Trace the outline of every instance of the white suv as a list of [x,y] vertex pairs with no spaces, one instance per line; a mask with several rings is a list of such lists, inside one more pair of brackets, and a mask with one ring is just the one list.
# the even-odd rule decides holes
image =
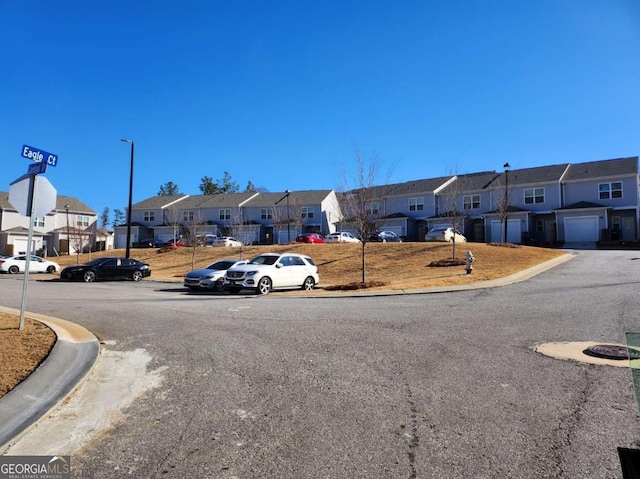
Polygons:
[[243,289],[253,289],[259,294],[267,294],[273,289],[301,288],[305,290],[311,290],[319,281],[318,270],[312,259],[305,255],[290,253],[277,254],[273,253],[266,253],[256,257],[246,264],[235,266],[226,271],[224,289],[232,293],[237,293]]

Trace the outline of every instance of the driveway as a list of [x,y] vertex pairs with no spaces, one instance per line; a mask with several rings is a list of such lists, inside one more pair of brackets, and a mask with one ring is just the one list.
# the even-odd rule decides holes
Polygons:
[[[46,446],[60,454],[71,454],[76,477],[347,478],[488,477],[621,477],[616,447],[637,445],[640,431],[628,369],[557,360],[534,352],[535,344],[556,341],[624,342],[624,332],[639,330],[640,251],[583,251],[573,260],[527,281],[499,288],[450,293],[358,298],[291,298],[284,294],[244,297],[190,294],[173,285],[154,282],[82,284],[33,280],[29,287],[29,310],[78,322],[105,341],[102,364],[72,400],[49,422],[55,426],[44,438],[33,430],[16,448],[20,453],[43,453]],[[109,421],[84,431],[80,445],[71,441],[63,423],[80,425],[84,415],[106,408],[120,396],[136,397],[108,413]],[[16,277],[0,276],[0,305],[19,308],[22,283]],[[140,392],[127,373],[127,360],[139,366]],[[99,392],[92,396],[81,396],[87,387]],[[100,395],[101,387],[121,394]]]

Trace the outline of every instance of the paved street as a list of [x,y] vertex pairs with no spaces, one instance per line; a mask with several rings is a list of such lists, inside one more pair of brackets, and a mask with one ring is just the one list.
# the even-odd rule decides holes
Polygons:
[[[451,293],[359,298],[300,298],[277,292],[266,297],[190,294],[177,285],[151,281],[89,284],[31,280],[28,309],[73,321],[93,331],[112,354],[142,352],[152,357],[147,367],[163,379],[121,412],[110,429],[95,435],[82,451],[58,451],[72,456],[75,477],[258,478],[367,478],[622,477],[616,446],[638,447],[640,427],[628,369],[590,365],[550,358],[532,351],[536,344],[559,341],[624,342],[624,332],[639,331],[640,251],[581,251],[576,258],[530,280],[500,288]],[[2,275],[0,279],[0,305],[20,308],[21,277]],[[108,381],[109,371],[102,371],[87,382]]]

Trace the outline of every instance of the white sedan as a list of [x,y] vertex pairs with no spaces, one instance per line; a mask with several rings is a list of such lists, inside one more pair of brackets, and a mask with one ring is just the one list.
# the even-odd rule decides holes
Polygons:
[[463,243],[467,241],[465,237],[457,230],[451,227],[435,227],[428,232],[425,236],[425,242],[433,241],[450,242]]
[[242,246],[242,242],[241,242],[236,239],[232,237],[223,237],[217,239],[213,241],[213,246],[235,247],[240,247]]
[[337,232],[329,234],[325,238],[325,243],[331,243],[335,242],[340,243],[340,242],[351,243],[361,243],[360,239],[357,238],[348,232]]
[[[21,272],[25,272],[26,268],[26,255],[20,255],[18,256],[0,257],[0,271],[12,274],[15,274]],[[60,270],[59,264],[36,256],[31,256],[30,260],[29,269],[29,273],[54,273]]]

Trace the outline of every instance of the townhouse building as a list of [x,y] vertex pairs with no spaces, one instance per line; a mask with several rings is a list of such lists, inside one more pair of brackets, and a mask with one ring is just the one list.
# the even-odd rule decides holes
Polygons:
[[[548,244],[579,242],[594,242],[602,240],[639,240],[638,212],[640,204],[638,157],[615,159],[571,164],[567,163],[524,169],[508,169],[502,172],[489,171],[429,179],[418,180],[374,188],[379,194],[378,199],[371,202],[370,210],[382,219],[382,228],[393,231],[411,241],[422,241],[427,230],[440,226],[455,226],[471,241],[496,242],[506,241],[513,243]],[[352,231],[348,218],[340,224],[341,229]]]
[[[422,241],[426,232],[433,227],[452,224],[452,218],[461,218],[458,228],[470,241],[503,242],[506,226],[507,242],[518,243],[550,244],[610,240],[637,241],[640,237],[640,175],[637,156],[624,158],[506,170],[501,172],[488,171],[416,180],[374,187],[369,211],[381,218],[384,229],[393,231],[411,241]],[[167,241],[193,236],[235,236],[246,244],[274,244],[293,241],[298,233],[315,232],[326,234],[339,230],[351,230],[333,190],[307,190],[300,191],[235,193],[214,195],[193,195],[155,196],[136,203],[132,208],[131,243],[152,239]],[[35,218],[32,250],[49,256],[93,249],[125,248],[127,224],[116,226],[114,233],[97,228],[97,213],[77,198],[59,195],[53,211],[42,218]],[[16,254],[28,251],[28,219],[17,212],[9,202],[7,192],[0,192],[0,254]]]
[[37,253],[47,256],[74,253],[97,246],[101,249],[112,247],[112,237],[110,232],[97,228],[97,213],[81,201],[73,197],[57,195],[55,209],[43,217],[33,217],[33,236],[31,248],[28,247],[29,218],[20,214],[9,202],[9,192],[0,192],[0,253],[5,255],[24,254],[29,250],[33,253]]
[[[297,234],[304,232],[335,232],[335,223],[340,217],[340,210],[334,190],[307,190],[309,191],[232,193],[211,195],[195,195],[155,196],[132,205],[131,243],[152,239],[163,241],[198,237],[205,238],[209,235],[222,236],[233,236],[246,244],[268,244],[293,242]],[[115,227],[116,247],[124,248],[126,244],[126,224]]]

